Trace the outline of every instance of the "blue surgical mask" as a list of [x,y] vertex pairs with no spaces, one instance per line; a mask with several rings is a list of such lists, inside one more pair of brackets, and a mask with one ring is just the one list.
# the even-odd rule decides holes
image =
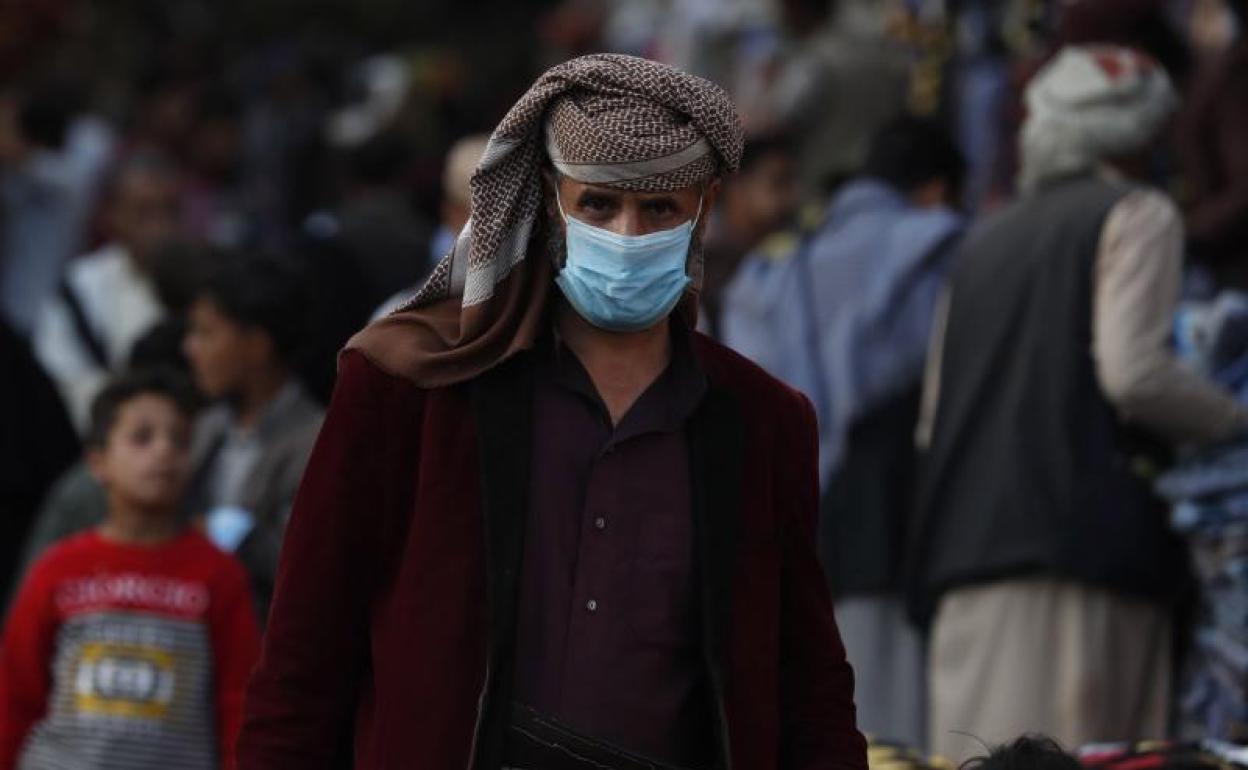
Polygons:
[[559,207],[566,226],[567,259],[555,280],[572,307],[589,323],[604,330],[619,332],[639,331],[652,327],[673,310],[690,281],[685,269],[693,232],[701,210],[700,200],[697,217],[671,229],[639,236],[621,235],[566,216],[559,201]]

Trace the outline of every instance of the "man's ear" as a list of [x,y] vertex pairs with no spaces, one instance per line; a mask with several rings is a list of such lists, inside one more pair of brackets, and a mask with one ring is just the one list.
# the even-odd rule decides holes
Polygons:
[[705,189],[703,205],[704,211],[708,211],[713,210],[714,206],[718,200],[722,188],[723,180],[719,177],[714,177],[708,184]]
[[701,237],[705,230],[717,203],[722,187],[722,179],[719,177],[715,177],[705,186],[702,196],[701,213],[697,227],[697,235]]
[[559,210],[556,198],[558,193],[559,175],[549,164],[542,164],[541,169],[541,176],[542,198],[549,220],[554,221],[559,220]]

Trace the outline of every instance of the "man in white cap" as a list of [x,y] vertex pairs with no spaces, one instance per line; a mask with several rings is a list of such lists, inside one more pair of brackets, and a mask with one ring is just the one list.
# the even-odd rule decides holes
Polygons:
[[1181,366],[1168,348],[1170,320],[1181,289],[1182,219],[1168,197],[1143,185],[1149,154],[1177,100],[1162,68],[1141,54],[1117,47],[1066,48],[1036,76],[1027,91],[1028,118],[1022,132],[1021,198],[972,232],[957,253],[930,360],[920,441],[928,446],[909,566],[909,593],[914,612],[930,624],[930,748],[955,760],[1026,731],[1046,732],[1066,744],[1165,737],[1169,696],[1172,605],[1183,575],[1179,547],[1167,532],[1165,513],[1140,472],[1153,446],[1224,439],[1248,426],[1245,410],[1230,396]]

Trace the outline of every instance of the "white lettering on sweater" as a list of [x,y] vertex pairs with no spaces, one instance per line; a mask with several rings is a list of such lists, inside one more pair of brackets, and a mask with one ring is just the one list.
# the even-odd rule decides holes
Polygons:
[[59,610],[66,614],[97,607],[121,605],[167,612],[187,616],[201,615],[209,605],[209,591],[203,583],[163,577],[154,577],[131,573],[80,578],[63,583],[56,592],[56,603]]

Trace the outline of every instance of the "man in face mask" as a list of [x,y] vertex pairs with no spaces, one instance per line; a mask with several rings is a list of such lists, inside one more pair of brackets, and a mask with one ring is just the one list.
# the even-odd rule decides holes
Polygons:
[[812,545],[817,492],[815,423],[808,401],[692,329],[701,270],[698,242],[722,174],[736,170],[742,143],[739,118],[724,92],[709,82],[633,56],[593,55],[562,64],[544,74],[498,126],[472,179],[472,216],[453,248],[412,303],[356,335],[343,355],[333,401],[291,518],[263,658],[253,681],[239,752],[241,769],[313,767],[348,749],[359,766],[502,768],[866,768],[864,741],[855,726],[851,676]]

